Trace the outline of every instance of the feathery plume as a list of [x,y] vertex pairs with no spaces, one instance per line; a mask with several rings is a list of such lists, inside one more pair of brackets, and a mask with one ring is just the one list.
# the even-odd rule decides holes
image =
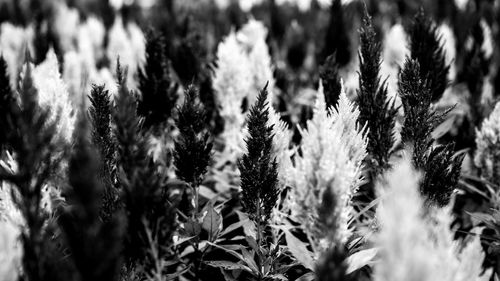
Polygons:
[[[349,156],[352,143],[342,137],[348,137],[349,132],[343,132],[348,126],[337,112],[335,117],[328,113],[321,85],[316,97],[312,120],[307,121],[307,130],[301,130],[302,142],[300,146],[301,154],[296,156],[289,183],[292,188],[286,203],[291,212],[291,217],[300,224],[308,236],[316,259],[334,245],[344,245],[351,233],[348,224],[352,209],[350,200],[354,192],[358,168],[355,163]],[[351,151],[353,156],[357,154],[355,150]],[[342,114],[349,110],[341,109]],[[338,106],[345,107],[347,103]]]
[[474,157],[474,163],[480,171],[482,177],[494,184],[500,185],[500,166],[498,166],[500,154],[500,103],[497,103],[494,108],[489,117],[482,122],[481,129],[476,130],[476,146],[477,146]]
[[73,108],[66,85],[62,79],[59,69],[59,62],[52,48],[50,49],[44,61],[33,69],[33,81],[38,93],[38,101],[41,107],[49,109],[51,122],[57,120],[57,134],[68,143],[71,142],[76,119]]
[[117,208],[118,201],[117,178],[116,171],[117,167],[116,158],[116,143],[113,136],[111,120],[111,105],[109,92],[104,89],[104,85],[99,86],[93,85],[89,98],[91,103],[91,106],[88,111],[92,125],[92,129],[91,134],[93,143],[99,152],[101,163],[99,174],[104,186],[101,215],[104,220],[110,218],[113,213]]
[[277,202],[279,190],[278,185],[277,163],[272,154],[273,148],[273,126],[268,126],[269,118],[269,113],[267,101],[268,97],[267,84],[259,95],[256,102],[251,109],[247,120],[249,136],[245,141],[247,146],[247,151],[238,163],[238,167],[241,173],[242,202],[246,211],[259,227],[267,225],[269,219],[272,211]]
[[336,107],[341,90],[341,79],[339,75],[339,66],[336,60],[335,53],[326,58],[325,62],[320,68],[320,72],[319,74],[324,88],[324,92],[326,104],[328,108],[332,107],[334,108]]
[[51,182],[53,173],[59,169],[61,161],[65,153],[66,143],[57,135],[58,113],[53,117],[49,108],[40,107],[38,93],[32,73],[29,52],[26,57],[27,62],[20,87],[21,108],[15,119],[15,126],[18,131],[9,142],[16,157],[17,169],[11,172],[4,171],[3,166],[0,172],[0,180],[5,180],[13,185],[11,198],[22,215],[25,225],[20,233],[24,252],[22,262],[24,275],[30,280],[44,280],[50,276],[51,272],[48,268],[53,261],[50,256],[56,254],[51,251],[46,251],[51,244],[48,218],[49,214],[42,204],[44,192],[42,190]]
[[198,90],[191,84],[185,92],[185,97],[184,104],[178,110],[178,119],[176,124],[180,132],[180,135],[175,143],[174,163],[176,167],[176,173],[179,178],[195,187],[201,184],[203,177],[206,172],[211,160],[211,154],[212,144],[209,139],[210,136],[205,127],[206,113],[203,107],[198,100]]
[[471,242],[459,241],[454,240],[455,233],[450,228],[453,221],[450,206],[443,208],[429,207],[418,193],[418,188],[420,176],[412,167],[409,159],[404,159],[378,184],[378,191],[382,200],[377,211],[381,229],[376,238],[375,244],[379,249],[380,258],[375,267],[374,274],[374,280],[394,281],[399,280],[478,280],[489,280],[491,273],[491,269],[483,273],[482,266],[484,258],[484,254],[477,235]]
[[71,250],[71,257],[77,268],[82,280],[119,280],[121,264],[122,243],[125,232],[124,214],[120,212],[105,221],[101,221],[101,209],[104,187],[98,176],[101,170],[97,155],[97,151],[93,149],[88,138],[89,130],[85,114],[81,113],[74,139],[76,143],[69,165],[69,182],[71,187],[67,199],[69,205],[61,210],[59,222],[65,234],[66,239]]
[[448,85],[448,74],[450,66],[447,62],[444,47],[436,24],[425,15],[423,9],[420,9],[408,30],[410,45],[411,57],[419,62],[420,68],[420,77],[428,86],[433,102],[438,101],[442,96]]
[[387,84],[386,80],[381,83],[380,78],[381,57],[382,49],[381,44],[376,41],[376,34],[369,15],[365,9],[365,14],[363,20],[363,25],[360,31],[360,42],[361,46],[358,54],[360,62],[360,68],[358,98],[357,100],[359,107],[360,114],[359,119],[361,124],[366,124],[368,131],[368,144],[367,148],[369,156],[366,160],[372,170],[372,175],[377,175],[389,167],[389,159],[391,150],[395,142],[394,133],[395,121],[397,110],[394,106],[394,100],[391,101],[388,95]]
[[177,93],[177,85],[172,80],[170,76],[169,65],[165,52],[165,40],[163,36],[151,30],[148,35],[146,47],[146,63],[143,71],[140,72],[139,87],[142,97],[139,101],[137,109],[139,115],[144,117],[144,123],[145,129],[158,126],[165,123],[172,115],[172,111],[178,98]]
[[[137,103],[135,98],[126,86],[126,74],[120,67],[118,62],[117,73],[119,88],[119,93],[115,100],[115,108],[112,115],[116,127],[114,131],[117,140],[118,164],[118,179],[123,190],[122,200],[126,208],[128,221],[125,242],[125,256],[128,262],[141,262],[145,267],[146,271],[152,271],[160,274],[161,269],[156,267],[169,253],[169,247],[172,242],[172,236],[176,226],[176,219],[174,210],[169,204],[168,199],[169,193],[165,183],[166,179],[158,173],[158,167],[148,155],[148,149],[147,138],[141,129],[142,121],[137,115]],[[151,236],[155,237],[153,242]]]

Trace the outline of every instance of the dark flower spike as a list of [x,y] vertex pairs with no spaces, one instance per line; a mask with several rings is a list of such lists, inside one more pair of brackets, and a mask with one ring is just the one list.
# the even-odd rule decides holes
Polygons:
[[[118,163],[118,177],[122,190],[122,200],[126,210],[128,222],[127,227],[127,235],[125,239],[125,256],[128,262],[133,264],[139,261],[145,268],[147,273],[158,269],[154,267],[158,261],[165,258],[169,253],[169,248],[172,242],[172,236],[176,226],[176,220],[175,211],[168,201],[168,191],[165,183],[166,179],[158,173],[158,167],[148,155],[148,137],[144,135],[141,129],[142,121],[137,115],[137,105],[135,97],[126,87],[125,74],[118,64],[117,74],[119,82],[119,93],[115,100],[115,107],[112,114],[115,125],[114,133],[117,141]],[[156,238],[151,242],[151,237]]]
[[206,117],[206,113],[202,105],[198,99],[198,90],[191,84],[185,92],[185,100],[183,105],[178,110],[177,126],[180,132],[180,135],[175,143],[175,152],[174,157],[175,161],[176,173],[178,177],[193,186],[198,186],[201,182],[206,171],[210,163],[212,144],[209,139],[209,134],[205,125]]
[[322,61],[332,54],[336,53],[336,61],[340,66],[344,66],[349,63],[350,59],[351,59],[350,46],[351,45],[344,21],[344,12],[341,0],[333,0],[330,9],[330,18],[327,30],[326,32],[325,43],[320,61]]
[[426,195],[429,201],[440,206],[446,205],[449,201],[450,196],[457,183],[460,173],[460,169],[463,157],[452,157],[454,152],[454,144],[450,144],[445,146],[431,147],[434,140],[431,135],[435,127],[443,120],[445,115],[454,108],[447,109],[444,113],[438,114],[431,108],[431,95],[427,84],[421,79],[419,74],[420,70],[418,62],[408,58],[400,75],[399,86],[399,92],[403,105],[405,113],[405,118],[401,134],[403,143],[411,149],[413,162],[416,168],[424,171],[424,180],[420,183],[420,187],[422,194]]
[[359,106],[360,114],[359,120],[361,124],[367,124],[368,128],[368,145],[367,149],[369,154],[368,164],[373,170],[374,175],[380,174],[385,169],[389,167],[390,150],[393,146],[395,141],[393,133],[397,111],[394,105],[394,101],[390,101],[388,96],[386,80],[381,83],[380,76],[380,70],[382,46],[377,40],[375,31],[365,6],[365,14],[363,18],[363,25],[360,31],[360,50],[358,54],[360,63],[359,84],[358,97],[357,101]]
[[439,206],[445,206],[450,202],[450,197],[458,182],[460,175],[462,162],[465,154],[457,155],[454,156],[454,142],[446,145],[441,145],[431,148],[423,167],[419,167],[425,171],[424,177],[420,185],[420,187],[422,194],[426,195],[429,201],[435,203]]
[[146,49],[146,62],[144,66],[144,70],[141,70],[139,74],[139,89],[142,95],[139,101],[137,111],[140,116],[144,117],[144,127],[147,129],[158,126],[165,123],[172,116],[172,111],[178,98],[177,93],[178,85],[173,82],[169,70],[170,69],[169,62],[166,56],[164,37],[160,34],[152,30],[150,30],[147,36]]
[[93,85],[89,98],[91,105],[88,111],[90,119],[92,123],[92,141],[99,151],[101,161],[100,178],[104,184],[105,190],[103,194],[102,217],[105,220],[111,216],[114,210],[118,208],[118,197],[116,169],[116,145],[111,126],[111,105],[109,93],[104,87],[104,85],[99,86]]
[[319,74],[324,88],[324,92],[325,100],[327,108],[336,108],[337,106],[341,90],[341,79],[339,75],[339,66],[336,60],[336,54],[334,53],[326,58],[325,62],[320,68]]
[[89,131],[86,117],[82,113],[75,134],[75,146],[69,165],[69,181],[71,188],[67,199],[69,206],[62,208],[59,222],[64,232],[71,251],[71,256],[82,280],[119,280],[120,275],[122,244],[125,231],[125,223],[122,211],[118,212],[105,221],[101,221],[101,209],[103,194],[105,190],[100,178],[102,168],[97,156],[97,152],[90,143],[87,136]]
[[245,210],[256,223],[265,225],[270,217],[273,208],[277,201],[279,191],[278,186],[277,164],[275,159],[272,159],[272,143],[274,135],[272,133],[273,126],[268,126],[269,117],[269,113],[267,105],[267,83],[263,90],[260,92],[256,102],[250,110],[247,120],[249,137],[245,140],[247,149],[247,153],[242,158],[238,164],[241,176],[242,202]]
[[439,34],[437,25],[425,15],[424,10],[421,8],[415,17],[407,32],[409,33],[411,57],[419,62],[420,68],[420,78],[427,83],[433,102],[437,101],[441,98],[449,83],[447,76],[449,71],[450,65],[446,64],[445,52],[441,38]]

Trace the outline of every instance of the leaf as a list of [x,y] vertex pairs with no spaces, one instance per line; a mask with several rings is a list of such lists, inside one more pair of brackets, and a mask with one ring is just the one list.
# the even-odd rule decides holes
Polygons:
[[246,236],[256,237],[256,227],[255,223],[251,220],[249,219],[248,215],[240,211],[236,211],[236,213],[241,221],[244,221],[243,225],[243,229]]
[[244,220],[241,220],[230,225],[226,228],[220,233],[220,236],[223,236],[235,230],[240,227],[243,227],[244,224],[246,224],[248,219]]
[[203,185],[202,184],[199,188],[199,195],[201,195],[203,197],[209,199],[207,200],[211,200],[218,196],[218,194],[213,192],[212,190],[207,187]]
[[297,279],[297,281],[312,281],[316,279],[316,277],[314,273],[313,272],[309,272],[307,273],[306,273]]
[[219,228],[222,222],[222,218],[220,214],[215,211],[213,204],[212,204],[207,208],[207,212],[204,218],[203,217],[202,228],[204,229],[208,232],[209,236],[209,241],[214,241],[217,236],[219,232]]
[[204,263],[208,265],[213,267],[222,268],[226,270],[242,270],[252,273],[252,270],[248,267],[242,264],[232,262],[228,261],[224,261],[220,260],[222,261],[205,261]]
[[[241,261],[245,262],[245,260],[242,255],[241,255],[235,251],[222,246],[216,244],[211,242],[207,242],[208,244],[220,249],[223,250],[229,254],[230,254],[235,257]],[[244,247],[240,245],[239,245],[237,246]]]
[[272,278],[272,280],[279,280],[288,281],[289,279],[283,275],[281,274],[273,274],[265,276],[268,278]]
[[197,236],[199,235],[201,231],[201,227],[199,223],[190,219],[184,224],[183,230],[184,229],[186,236]]
[[241,248],[244,259],[245,258],[247,265],[251,268],[255,275],[258,275],[259,271],[257,264],[255,262],[254,258],[254,254],[249,252],[247,249],[243,248]]
[[191,236],[189,237],[184,237],[178,240],[174,243],[174,246],[177,246],[183,244],[183,243],[192,239],[196,237],[197,236]]
[[360,251],[355,253],[348,257],[347,261],[348,265],[348,269],[347,269],[346,273],[349,274],[369,264],[373,261],[375,257],[378,252],[378,248],[372,248],[363,250]]
[[306,247],[304,243],[298,239],[293,235],[289,232],[287,232],[289,231],[285,232],[285,236],[287,244],[289,250],[296,259],[304,266],[309,269],[314,270],[314,262],[312,256],[310,252]]

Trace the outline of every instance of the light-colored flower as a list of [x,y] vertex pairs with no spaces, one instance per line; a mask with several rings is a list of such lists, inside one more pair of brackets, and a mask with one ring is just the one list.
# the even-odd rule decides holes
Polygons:
[[482,264],[485,256],[477,236],[469,242],[454,240],[454,232],[451,228],[453,220],[450,206],[440,208],[426,205],[419,191],[420,174],[415,171],[409,159],[404,159],[398,163],[394,167],[377,186],[377,191],[381,199],[376,215],[380,225],[380,230],[376,237],[375,245],[379,249],[379,257],[374,270],[374,281],[383,281],[411,280],[420,281],[438,281],[489,280],[491,273],[490,269],[482,274]]
[[[350,142],[344,138],[350,136],[342,130],[350,125],[341,123],[352,121],[343,119],[328,113],[321,83],[320,88],[317,92],[312,119],[307,122],[307,129],[300,129],[302,136],[302,142],[300,146],[301,154],[296,156],[289,183],[292,188],[287,199],[287,207],[291,212],[291,217],[299,223],[308,235],[316,259],[333,245],[345,243],[351,234],[349,223],[352,213],[352,206],[350,201],[354,190],[358,168],[355,163],[350,157]],[[342,103],[338,105],[347,107],[348,103]],[[339,112],[346,112],[344,108]]]
[[7,22],[1,24],[0,29],[0,52],[3,56],[6,62],[7,62],[11,85],[13,89],[17,88],[18,76],[24,62],[24,56],[26,47],[28,47],[33,54],[33,50],[27,42],[32,42],[33,34],[32,28],[25,29],[21,27],[15,26]]
[[474,164],[480,169],[482,177],[496,185],[500,185],[500,103],[497,103],[494,108],[489,117],[484,120],[480,130],[476,130],[476,147],[477,147],[474,158]]
[[356,168],[356,172],[354,176],[355,180],[352,187],[352,193],[355,193],[362,179],[362,174],[363,162],[367,155],[367,151],[368,139],[367,135],[368,131],[366,124],[362,127],[359,125],[358,121],[360,113],[358,107],[347,97],[345,88],[342,81],[341,82],[342,86],[341,91],[336,109],[330,109],[330,113],[334,121],[333,129],[341,133],[341,137],[344,144],[348,151],[348,157],[354,164]]
[[75,42],[77,38],[78,33],[76,32],[80,23],[80,19],[78,10],[74,8],[70,8],[63,2],[59,2],[55,6],[55,11],[54,22],[53,26],[56,33],[58,37],[60,46],[63,52],[67,52],[75,49]]
[[50,109],[50,120],[55,121],[57,118],[57,134],[67,142],[70,143],[72,138],[76,118],[66,85],[62,79],[59,70],[59,64],[56,56],[53,50],[51,48],[46,56],[46,60],[34,68],[32,72],[34,84],[38,91],[38,101],[41,107],[48,108]]

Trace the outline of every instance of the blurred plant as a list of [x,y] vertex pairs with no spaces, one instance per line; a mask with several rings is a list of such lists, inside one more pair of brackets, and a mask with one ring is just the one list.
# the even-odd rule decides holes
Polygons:
[[469,120],[473,126],[471,126],[468,136],[472,139],[474,134],[473,130],[480,125],[484,117],[485,108],[482,102],[483,100],[483,89],[486,81],[485,80],[489,72],[490,65],[490,61],[487,57],[483,47],[485,36],[480,20],[477,20],[470,31],[469,39],[472,43],[470,49],[466,50],[462,69],[457,78],[460,81],[465,82],[470,94],[467,97],[467,102],[469,105]]
[[334,108],[336,107],[341,90],[341,79],[339,75],[339,66],[336,60],[336,54],[334,53],[326,58],[326,60],[320,68],[319,74],[324,88],[324,92],[326,104],[327,108]]
[[140,71],[139,76],[139,89],[142,95],[142,99],[139,99],[137,110],[138,115],[144,117],[144,129],[148,129],[159,126],[161,124],[165,124],[172,115],[172,111],[175,106],[178,97],[177,92],[178,85],[175,84],[170,76],[169,63],[165,53],[165,46],[164,37],[151,29],[147,35],[146,54],[146,62],[144,66],[144,70]]
[[101,180],[102,172],[102,166],[97,159],[97,151],[93,149],[88,138],[89,130],[86,117],[82,112],[75,133],[75,145],[69,165],[69,183],[71,187],[66,198],[68,205],[61,210],[59,222],[64,232],[70,248],[71,256],[82,280],[119,280],[120,276],[122,244],[125,233],[124,213],[120,211],[110,215],[103,221],[100,214],[105,188]]
[[45,60],[33,69],[33,81],[38,93],[38,101],[41,107],[48,108],[50,113],[50,117],[52,121],[56,121],[56,132],[58,136],[68,143],[71,143],[72,136],[76,119],[75,115],[75,111],[71,102],[67,88],[65,83],[62,79],[59,69],[59,62],[52,48],[50,49]]
[[450,67],[446,62],[445,52],[441,38],[439,34],[437,25],[425,15],[423,8],[421,8],[414,18],[407,31],[409,36],[411,56],[412,59],[417,60],[420,66],[420,79],[425,82],[430,91],[431,99],[434,102],[439,100],[448,86],[448,74]]
[[454,144],[432,146],[434,140],[431,135],[436,125],[442,122],[447,113],[453,109],[453,107],[440,114],[436,113],[431,106],[431,93],[425,81],[421,79],[419,63],[416,61],[408,58],[400,75],[399,88],[399,92],[405,113],[405,119],[401,133],[403,144],[410,148],[414,165],[417,169],[421,169],[424,173],[423,179],[420,186],[421,191],[430,201],[442,206],[447,205],[450,199],[451,194],[457,184],[459,179],[462,160],[464,155],[454,156]]
[[221,142],[222,146],[214,151],[214,164],[211,172],[218,178],[216,185],[216,189],[221,192],[227,191],[231,187],[236,188],[238,175],[237,166],[237,160],[244,152],[244,135],[243,133],[245,121],[244,111],[243,107],[244,101],[250,94],[252,87],[252,76],[251,69],[248,58],[243,49],[238,42],[233,30],[229,35],[220,42],[217,48],[217,66],[215,70],[213,84],[215,92],[215,102],[220,111],[220,115],[224,123],[224,128],[215,143]]
[[316,270],[316,276],[318,281],[348,281],[353,279],[347,275],[347,271],[348,267],[347,262],[348,255],[347,254],[347,250],[342,247],[344,246],[334,246],[326,252],[318,263]]
[[91,134],[93,143],[99,151],[101,162],[101,167],[99,171],[101,181],[104,185],[104,190],[102,193],[103,198],[102,202],[101,217],[105,220],[111,217],[113,213],[118,207],[118,187],[116,171],[117,167],[116,158],[116,145],[111,126],[111,105],[109,92],[104,89],[104,85],[101,86],[93,85],[89,98],[91,103],[89,110],[89,114],[92,124],[92,130]]
[[499,165],[500,151],[500,103],[497,103],[494,109],[488,118],[483,121],[480,129],[476,129],[476,144],[477,148],[474,157],[474,163],[479,170],[482,177],[496,186],[500,186],[500,169]]
[[173,234],[176,228],[176,218],[174,209],[168,201],[169,196],[165,176],[158,174],[158,168],[148,155],[147,139],[141,129],[142,123],[136,112],[137,104],[133,94],[126,88],[126,71],[123,72],[118,62],[117,73],[119,88],[119,93],[115,100],[115,108],[113,112],[113,119],[116,126],[114,133],[116,137],[118,146],[118,178],[123,191],[122,200],[125,205],[128,220],[125,243],[125,255],[129,268],[136,266],[142,269],[143,277],[149,277],[156,280],[161,280],[167,265],[166,261],[170,254]]
[[323,61],[332,54],[335,54],[335,60],[341,67],[347,65],[351,59],[351,55],[350,48],[351,44],[349,38],[344,21],[344,12],[341,0],[333,0],[330,6],[330,17],[327,30],[322,53],[319,61]]
[[374,270],[374,280],[381,280],[385,281],[407,279],[430,280],[490,280],[491,270],[483,271],[482,266],[484,255],[478,235],[469,242],[454,240],[454,232],[450,229],[453,219],[449,207],[443,208],[428,207],[418,193],[419,177],[418,173],[413,169],[409,160],[404,159],[379,183],[378,190],[382,200],[377,211],[380,224],[380,230],[376,237],[375,246],[379,248],[379,258]]
[[381,84],[380,77],[380,72],[382,45],[377,41],[375,31],[367,11],[365,9],[365,14],[363,20],[363,25],[360,31],[360,50],[358,54],[360,63],[360,71],[359,80],[360,88],[358,91],[358,102],[360,114],[359,119],[360,124],[367,124],[368,130],[368,143],[367,150],[369,155],[365,161],[370,169],[370,176],[373,177],[382,174],[382,172],[390,167],[389,160],[391,154],[391,150],[395,142],[394,130],[397,111],[394,105],[394,100],[391,101],[388,95],[386,79]]
[[[53,112],[48,108],[41,107],[38,101],[39,95],[34,83],[29,53],[26,54],[26,65],[19,91],[21,102],[21,106],[18,111],[13,111],[14,131],[7,141],[12,147],[17,167],[14,171],[7,171],[3,166],[0,170],[0,180],[4,180],[13,184],[11,198],[21,213],[24,221],[24,225],[21,230],[21,239],[24,253],[22,260],[24,278],[31,280],[54,280],[53,271],[56,260],[52,259],[57,256],[58,251],[47,251],[47,249],[53,247],[55,243],[52,239],[51,224],[49,218],[50,214],[42,206],[43,189],[52,181],[55,173],[59,168],[64,157],[66,149],[65,142],[57,135],[58,113]],[[61,271],[65,270],[60,263]]]

